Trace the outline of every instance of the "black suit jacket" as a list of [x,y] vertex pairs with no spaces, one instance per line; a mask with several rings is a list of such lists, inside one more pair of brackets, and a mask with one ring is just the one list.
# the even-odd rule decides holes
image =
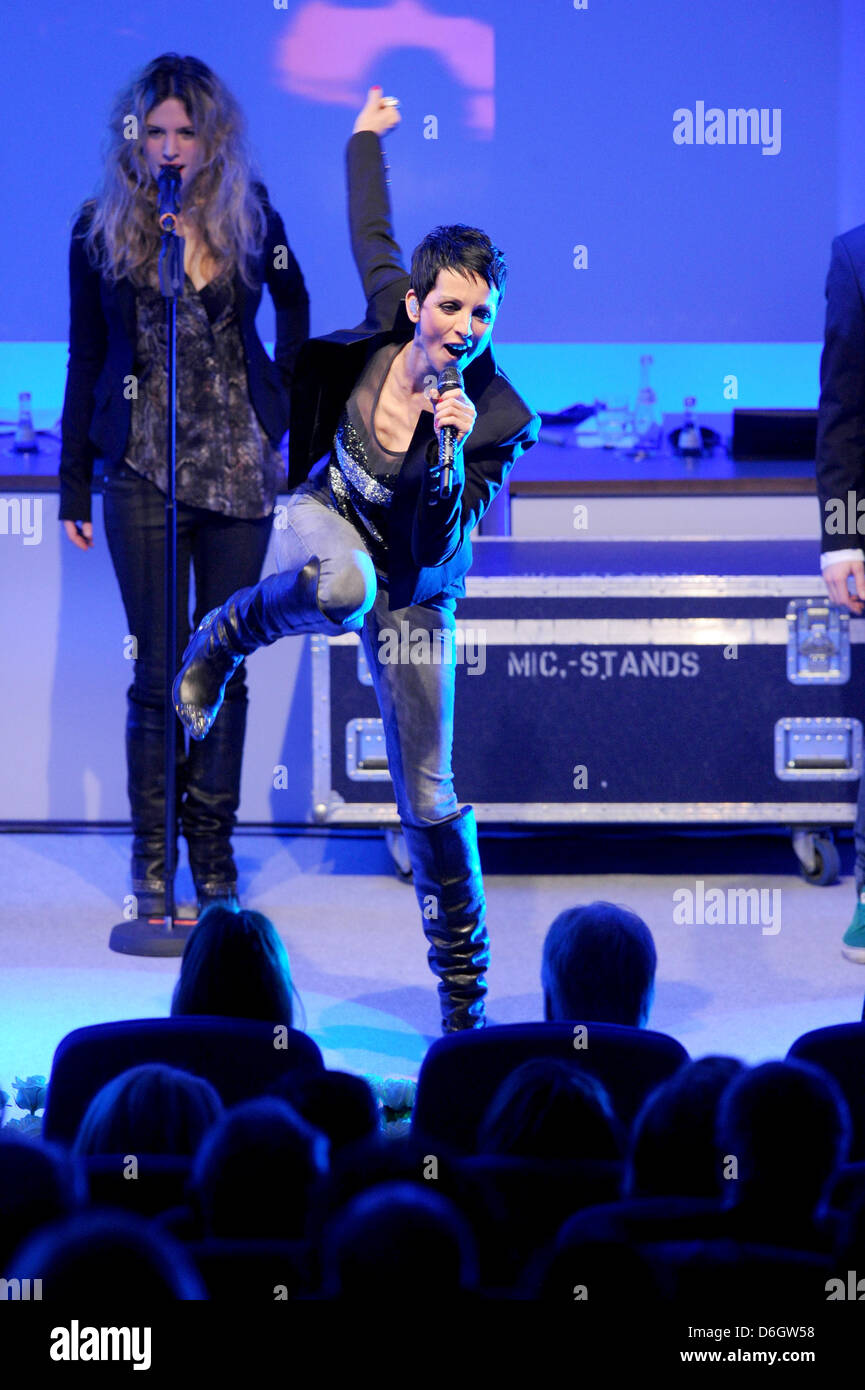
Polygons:
[[[429,470],[439,454],[431,412],[422,411],[396,482],[389,515],[388,544],[389,607],[396,610],[444,594],[465,594],[464,576],[472,562],[470,534],[490,504],[517,458],[536,441],[541,420],[515,391],[488,347],[464,372],[465,389],[478,411],[474,428],[464,443],[465,485],[447,501],[430,507],[427,497]],[[415,331],[403,304],[410,282],[393,235],[385,166],[379,138],[369,131],[353,135],[346,149],[351,242],[367,301],[366,318],[360,327],[309,340],[299,354],[292,397],[289,480],[292,487],[304,480],[315,461],[330,451],[340,414],[368,358],[385,343],[409,341]]]
[[[864,548],[865,534],[865,224],[834,239],[826,287],[827,306],[824,347],[821,359],[817,446],[817,483],[821,509],[822,551]],[[848,527],[848,495],[851,491],[862,506],[862,533],[856,527],[857,508],[853,508],[853,530]],[[842,509],[827,506],[835,499],[841,499]],[[840,514],[844,521],[842,529],[835,529]]]
[[[90,264],[83,242],[93,208],[85,208],[73,228],[70,250],[70,313],[69,362],[63,411],[60,469],[60,519],[89,520],[91,516],[91,487],[94,458],[100,455],[113,467],[123,458],[130,428],[131,402],[124,393],[125,379],[133,373],[136,335],[135,287],[127,278],[111,283]],[[301,271],[288,245],[283,221],[270,205],[263,185],[255,186],[267,216],[266,236],[254,270],[258,288],[252,291],[237,272],[234,278],[235,301],[243,346],[251,402],[262,426],[273,443],[278,445],[289,424],[291,379],[298,352],[309,333],[309,300]],[[268,285],[276,311],[275,363],[270,360],[256,331],[255,321],[264,282]]]

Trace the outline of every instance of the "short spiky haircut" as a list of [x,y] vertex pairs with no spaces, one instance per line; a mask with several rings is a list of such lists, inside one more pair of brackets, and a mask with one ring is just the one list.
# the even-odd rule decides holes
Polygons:
[[465,276],[474,273],[498,290],[499,298],[503,297],[507,275],[507,267],[503,254],[481,230],[461,224],[435,227],[413,251],[411,266],[411,284],[421,304],[433,288],[440,269],[450,269]]

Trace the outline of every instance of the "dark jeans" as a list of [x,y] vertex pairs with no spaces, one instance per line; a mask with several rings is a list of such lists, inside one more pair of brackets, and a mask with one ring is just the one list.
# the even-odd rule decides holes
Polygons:
[[[162,709],[166,693],[164,599],[164,496],[156,486],[123,463],[116,472],[106,476],[104,486],[104,513],[106,536],[136,652],[130,701]],[[255,584],[259,580],[274,517],[252,520],[237,519],[177,502],[177,542],[178,594],[177,645],[167,680],[173,681],[191,632],[210,609],[222,604],[235,590]],[[243,698],[245,691],[245,662],[241,664],[227,687],[226,700]],[[196,606],[190,627],[190,569],[195,575]]]
[[[456,600],[446,596],[392,611],[387,590],[377,584],[373,565],[360,534],[329,502],[326,488],[313,479],[292,494],[278,528],[278,552],[281,569],[299,569],[314,555],[320,559],[319,604],[325,613],[334,606],[340,613],[353,610],[363,619],[359,632],[382,717],[387,755],[400,820],[407,825],[424,826],[452,819],[460,809],[453,785],[452,756],[455,684],[454,637]],[[412,660],[412,639],[422,642],[428,659]]]
[[[165,890],[164,818],[165,814],[164,739],[166,694],[180,663],[191,631],[208,611],[222,603],[235,591],[258,583],[272,525],[272,516],[256,520],[236,519],[179,502],[177,506],[178,617],[177,646],[166,672],[164,604],[164,496],[155,485],[125,465],[105,479],[104,514],[107,539],[134,644],[134,676],[128,691],[126,742],[129,799],[133,832],[132,879],[136,894]],[[243,662],[227,686],[225,703],[208,739],[185,750],[184,732],[179,726],[175,766],[176,802],[199,900],[235,889],[237,873],[230,842],[239,803],[247,695]],[[190,571],[195,574],[196,608],[190,624]]]
[[859,780],[857,808],[854,830],[855,860],[854,870],[856,891],[858,895],[865,887],[865,773]]

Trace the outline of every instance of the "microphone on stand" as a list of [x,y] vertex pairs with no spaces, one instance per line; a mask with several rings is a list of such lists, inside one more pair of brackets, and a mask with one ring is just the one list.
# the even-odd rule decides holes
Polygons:
[[162,166],[158,176],[158,221],[163,232],[175,232],[179,210],[179,192],[181,184],[181,170],[175,166]]
[[[457,431],[453,425],[444,425],[439,432],[439,450],[438,469],[434,476],[429,502],[433,504],[449,498],[453,489],[454,471],[454,454],[456,445]],[[440,395],[444,395],[447,391],[463,389],[463,377],[458,367],[454,364],[448,364],[442,369],[437,381],[437,388]]]

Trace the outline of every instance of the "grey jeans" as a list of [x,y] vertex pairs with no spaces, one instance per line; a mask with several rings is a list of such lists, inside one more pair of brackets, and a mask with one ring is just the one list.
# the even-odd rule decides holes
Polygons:
[[334,509],[323,486],[308,481],[290,497],[284,513],[277,516],[278,563],[285,571],[300,568],[314,555],[320,559],[319,605],[328,615],[342,622],[347,630],[359,630],[383,722],[388,760],[400,820],[418,826],[448,820],[460,810],[453,786],[452,757],[455,665],[454,654],[455,598],[442,598],[390,611],[387,590],[380,585],[361,534]]

